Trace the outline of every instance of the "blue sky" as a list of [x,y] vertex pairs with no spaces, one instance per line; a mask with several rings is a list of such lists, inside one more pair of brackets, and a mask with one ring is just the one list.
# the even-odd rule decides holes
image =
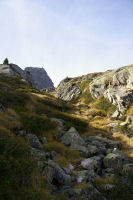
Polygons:
[[56,85],[64,78],[67,76],[73,77],[93,72],[103,71],[133,63],[133,0],[0,0],[0,62],[2,62],[5,57],[8,57],[10,62],[17,64],[23,68],[27,66],[44,67]]

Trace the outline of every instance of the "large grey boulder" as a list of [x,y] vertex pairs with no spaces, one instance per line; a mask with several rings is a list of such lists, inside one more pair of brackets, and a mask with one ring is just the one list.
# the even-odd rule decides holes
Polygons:
[[54,161],[50,160],[48,162],[48,166],[44,169],[43,173],[45,177],[48,182],[48,183],[56,185],[60,184],[68,186],[71,185],[71,177],[70,175],[65,173],[65,170],[64,170],[55,163]]
[[61,138],[61,142],[66,145],[71,146],[77,145],[84,146],[85,144],[84,140],[82,139],[77,131],[74,127],[71,127]]
[[92,170],[96,170],[100,168],[101,166],[101,162],[103,158],[103,156],[98,155],[100,156],[96,156],[89,158],[88,158],[82,161],[81,164],[82,168]]
[[29,72],[32,77],[32,81],[33,81],[36,88],[40,90],[44,88],[54,88],[54,85],[52,81],[48,75],[44,68],[32,67],[26,67],[25,70],[27,72]]

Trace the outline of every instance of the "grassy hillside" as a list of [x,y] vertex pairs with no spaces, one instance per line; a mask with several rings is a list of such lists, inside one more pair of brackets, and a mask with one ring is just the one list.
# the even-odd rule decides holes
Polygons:
[[48,151],[53,149],[54,150],[61,151],[62,157],[57,160],[60,164],[64,160],[68,162],[65,157],[70,154],[69,159],[71,159],[76,156],[78,159],[78,153],[68,149],[62,145],[56,142],[58,135],[57,128],[57,124],[51,118],[57,117],[65,120],[66,122],[65,128],[66,130],[72,126],[76,127],[79,132],[86,132],[88,128],[88,124],[83,120],[77,118],[70,115],[69,112],[72,109],[70,105],[61,100],[55,98],[47,94],[43,95],[37,90],[27,85],[23,82],[17,77],[0,77],[0,108],[1,106],[0,115],[0,182],[0,200],[22,200],[20,199],[28,200],[55,199],[55,197],[50,194],[50,189],[44,178],[40,173],[37,168],[37,161],[31,156],[30,152],[30,148],[29,144],[25,141],[23,136],[18,136],[20,130],[26,131],[26,133],[34,133],[39,137],[44,136],[49,140],[48,144],[44,148]]
[[[75,127],[78,132],[83,136],[95,136],[100,134],[109,138],[120,141],[123,145],[121,150],[132,156],[132,152],[127,150],[129,146],[132,147],[132,140],[122,135],[122,130],[112,135],[111,132],[111,127],[108,125],[114,122],[118,123],[118,131],[119,129],[120,120],[111,120],[110,115],[116,110],[116,106],[112,105],[109,101],[102,96],[95,100],[91,96],[89,88],[90,80],[86,80],[80,81],[76,79],[71,79],[72,82],[76,81],[81,89],[81,94],[76,98],[70,102],[66,102],[51,95],[40,91],[27,85],[18,77],[0,77],[0,200],[54,200],[58,199],[63,200],[69,199],[65,193],[59,193],[53,194],[51,191],[51,186],[45,179],[38,167],[38,160],[31,152],[31,147],[29,142],[26,142],[25,138],[27,134],[34,134],[41,140],[44,135],[46,138],[47,142],[43,144],[42,149],[45,153],[46,151],[48,156],[50,152],[58,154],[53,159],[55,163],[62,167],[68,168],[71,162],[75,169],[72,172],[72,176],[76,178],[78,172],[79,174],[82,169],[79,163],[85,158],[78,150],[70,148],[60,142],[59,137],[62,132],[67,131],[70,127]],[[107,188],[102,189],[100,188],[102,194],[109,199],[118,199],[119,195],[123,190],[123,186],[121,182],[119,184],[118,190],[112,190],[108,193]],[[119,181],[109,178],[98,177],[94,183],[95,188],[101,187],[101,184],[112,184],[117,185]],[[79,195],[79,191],[84,191],[82,195],[89,190],[89,185],[84,181],[80,183],[73,182],[74,191]],[[54,119],[60,119],[65,121],[64,126],[62,131],[59,131],[58,122]],[[130,187],[126,187],[127,193],[123,200],[133,196],[132,191]],[[126,113],[132,112],[132,106]],[[70,192],[69,196],[73,195]],[[80,199],[78,195],[77,200]]]

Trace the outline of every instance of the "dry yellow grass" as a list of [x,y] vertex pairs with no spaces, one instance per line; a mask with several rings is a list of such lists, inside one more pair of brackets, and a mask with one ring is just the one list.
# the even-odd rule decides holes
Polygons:
[[100,177],[96,179],[95,182],[95,183],[100,184],[113,184],[115,181],[114,177],[105,177],[107,178],[103,177]]
[[107,125],[112,122],[111,120],[106,117],[103,117],[97,116],[95,117],[94,117],[92,121],[90,123],[91,126],[98,129],[102,129],[101,130],[109,132],[110,131],[110,127]]
[[119,132],[113,134],[113,138],[120,141],[122,144],[123,151],[132,159],[133,159],[133,137],[131,138],[130,138],[127,136]]

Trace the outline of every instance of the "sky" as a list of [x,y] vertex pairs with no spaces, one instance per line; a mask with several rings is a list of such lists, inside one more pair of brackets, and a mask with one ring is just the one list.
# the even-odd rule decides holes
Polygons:
[[10,63],[18,64],[22,69],[28,66],[39,67],[44,67],[56,86],[57,86],[60,81],[66,77],[71,77],[80,76],[85,74],[113,69],[133,63],[133,0],[0,0],[0,64],[7,57]]

